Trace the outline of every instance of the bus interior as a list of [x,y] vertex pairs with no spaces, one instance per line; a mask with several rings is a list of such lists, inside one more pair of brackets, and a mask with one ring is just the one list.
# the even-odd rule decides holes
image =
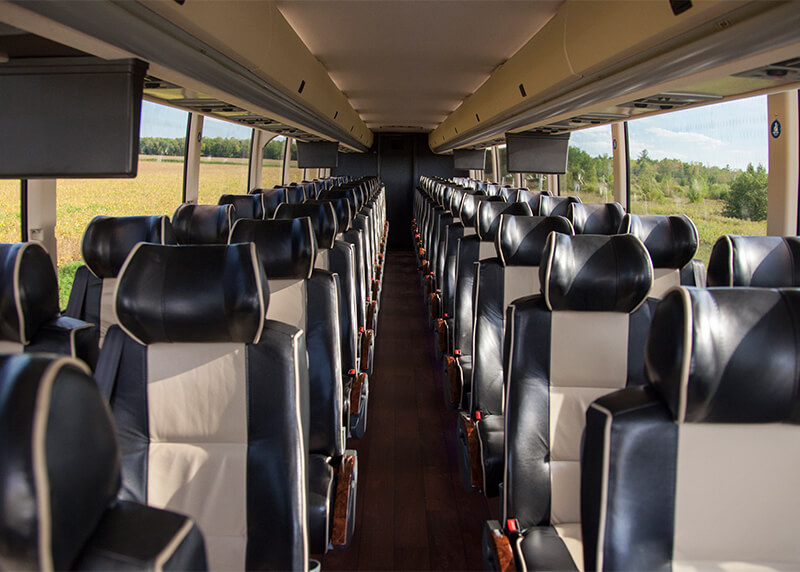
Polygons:
[[800,466],[800,2],[769,0],[95,0],[0,0],[0,497],[0,569],[349,570],[793,570],[799,568]]

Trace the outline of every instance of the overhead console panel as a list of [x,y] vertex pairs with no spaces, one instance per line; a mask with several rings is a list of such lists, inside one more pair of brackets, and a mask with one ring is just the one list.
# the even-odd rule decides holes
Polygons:
[[607,123],[646,113],[657,113],[689,105],[701,105],[724,98],[792,87],[793,73],[741,77],[741,72],[800,56],[800,11],[794,3],[714,0],[691,2],[691,7],[675,14],[669,1],[642,2],[634,0],[610,2],[568,0],[542,29],[455,110],[429,135],[429,146],[438,153],[457,148],[476,148],[502,142],[504,133],[532,130],[561,132],[592,124]]

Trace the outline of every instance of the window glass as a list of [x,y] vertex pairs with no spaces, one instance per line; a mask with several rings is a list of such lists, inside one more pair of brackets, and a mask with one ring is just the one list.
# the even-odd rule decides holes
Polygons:
[[579,196],[583,202],[614,202],[613,173],[613,156],[611,126],[605,125],[572,132],[569,144],[567,164],[567,173],[560,176],[561,194]]
[[297,168],[297,146],[295,140],[291,138],[290,157],[288,178],[285,182],[286,185],[292,182],[301,182],[304,177],[303,169]]
[[276,136],[264,147],[262,163],[262,188],[270,188],[281,184],[282,174],[282,162],[286,139],[284,136]]
[[248,190],[248,166],[252,133],[251,128],[206,116],[204,120],[199,176],[199,204],[217,204],[221,194],[246,194]]
[[512,185],[514,180],[514,175],[508,172],[507,167],[507,153],[506,144],[498,146],[499,158],[499,173],[498,182],[501,184],[505,184]]
[[697,257],[707,262],[714,242],[722,234],[762,235],[766,233],[768,137],[767,96],[760,96],[629,121],[629,140],[631,160],[631,212],[643,214],[687,214],[698,228],[700,243]]
[[5,243],[19,242],[21,237],[20,200],[20,194],[21,184],[20,180],[0,180],[0,242]]
[[494,181],[494,177],[492,155],[492,148],[487,148],[485,152],[485,160],[484,179],[490,181]]
[[143,100],[140,129],[140,150],[137,176],[133,179],[59,179],[57,185],[57,216],[56,233],[61,303],[64,308],[76,268],[82,263],[80,244],[85,227],[97,215],[123,216],[164,214],[171,217],[182,199],[184,150],[188,116],[187,112],[149,102]]

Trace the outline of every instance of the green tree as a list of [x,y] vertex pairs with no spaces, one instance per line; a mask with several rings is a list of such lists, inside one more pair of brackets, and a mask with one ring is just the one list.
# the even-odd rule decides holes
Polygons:
[[737,176],[730,185],[730,190],[723,198],[725,204],[722,215],[736,218],[760,221],[767,218],[767,172],[764,166],[760,165],[756,169],[750,163],[746,170]]

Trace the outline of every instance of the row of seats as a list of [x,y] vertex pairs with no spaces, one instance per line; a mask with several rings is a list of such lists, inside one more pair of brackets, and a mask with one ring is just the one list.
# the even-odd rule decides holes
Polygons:
[[[240,218],[230,197],[222,197],[219,205],[181,205],[173,217],[98,217],[88,227],[82,246],[85,262],[83,285],[77,278],[68,309],[80,317],[65,318],[88,329],[85,338],[101,346],[94,375],[96,386],[113,413],[121,454],[122,489],[105,492],[124,501],[113,506],[156,506],[192,516],[184,526],[193,556],[174,561],[176,568],[204,568],[206,551],[211,569],[306,569],[309,556],[347,545],[353,533],[357,479],[357,454],[345,448],[348,435],[360,436],[366,428],[368,378],[381,289],[380,276],[387,231],[384,190],[377,179],[364,179],[321,188],[318,199],[278,205],[272,219]],[[31,286],[21,295],[2,298],[5,305],[23,297],[35,311]],[[37,247],[52,274],[52,263],[37,245],[12,245],[35,253]],[[89,466],[70,479],[95,479]],[[90,370],[79,361],[70,361],[66,369]],[[80,565],[75,558],[61,561],[60,568]],[[102,466],[99,478],[116,479]],[[58,414],[74,420],[68,407]],[[5,522],[15,519],[13,512],[2,517]],[[57,530],[59,543],[67,532]],[[26,568],[41,566],[29,560]]]
[[[790,412],[796,407],[797,364],[795,291],[704,289],[702,269],[693,261],[698,235],[688,218],[624,216],[618,205],[570,205],[568,216],[533,216],[529,201],[505,202],[499,191],[422,178],[415,205],[414,233],[432,311],[436,311],[436,295],[454,289],[452,307],[445,301],[435,325],[439,328],[454,313],[461,338],[438,340],[449,370],[444,386],[447,401],[462,408],[457,431],[459,467],[465,487],[499,497],[502,522],[487,522],[484,533],[484,564],[491,569],[651,569],[683,565],[698,568],[721,568],[754,564],[792,568],[800,561],[791,536],[798,528],[794,510],[775,500],[785,496],[800,468],[799,457],[789,444],[798,432],[761,424],[798,422]],[[708,269],[708,285],[798,286],[793,271],[799,239],[774,237],[722,237],[715,246]],[[738,471],[732,439],[765,448],[757,469]],[[607,232],[579,233],[584,206],[612,221]],[[771,495],[752,495],[766,469],[777,487]],[[718,506],[735,506],[739,497],[750,495],[741,518]],[[447,272],[449,232],[457,233],[452,273]],[[755,371],[765,352],[775,348],[774,365]],[[701,427],[704,422],[731,424],[731,433]],[[768,386],[770,396],[752,402]],[[673,286],[659,285],[668,275]],[[753,521],[760,528],[751,539]],[[719,481],[729,481],[718,493]]]

